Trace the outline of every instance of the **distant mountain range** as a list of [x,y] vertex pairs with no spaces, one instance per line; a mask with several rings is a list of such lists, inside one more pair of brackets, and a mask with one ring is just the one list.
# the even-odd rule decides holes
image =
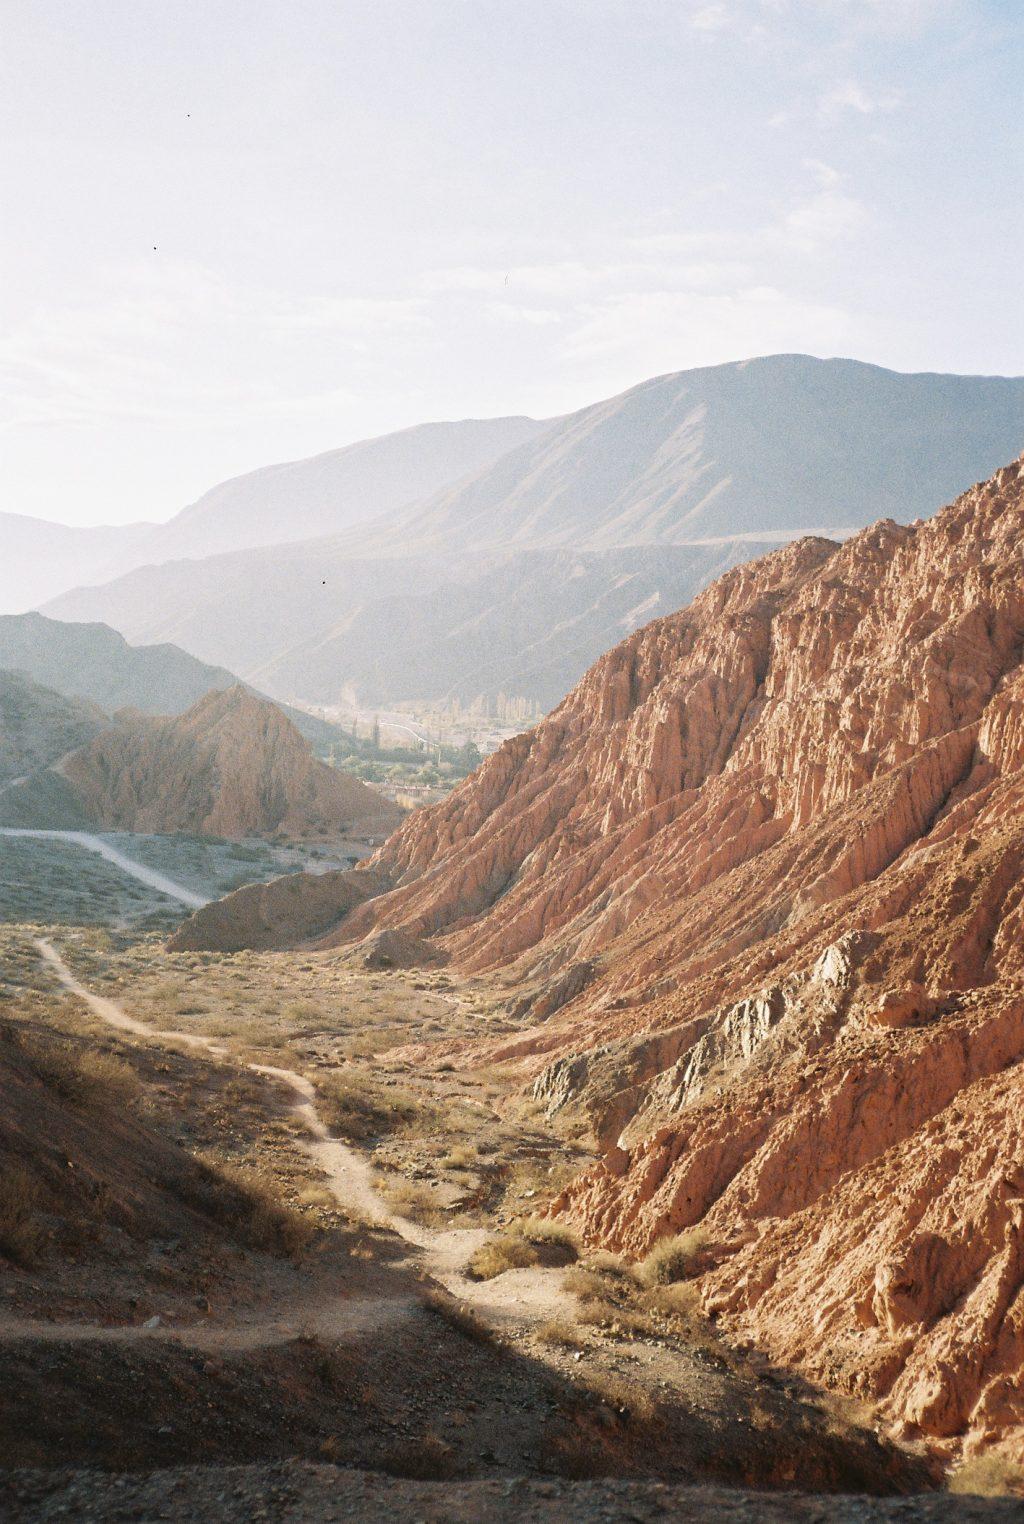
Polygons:
[[94,528],[77,528],[14,514],[0,514],[0,611],[20,612],[35,607],[70,587],[107,581],[136,566],[335,534],[374,517],[397,511],[483,467],[546,427],[529,418],[499,418],[425,424],[298,461],[269,466],[220,483],[165,524],[142,523]]
[[120,526],[75,527],[17,514],[0,512],[0,611],[18,613],[32,609],[69,587],[106,580],[131,561],[131,550],[158,526],[143,524]]
[[[60,619],[105,621],[134,641],[170,641],[286,699],[381,705],[413,699],[490,700],[505,691],[550,708],[603,650],[650,617],[679,608],[719,573],[775,544],[810,532],[836,539],[884,516],[921,517],[1019,451],[1024,441],[1024,379],[899,374],[858,362],[783,355],[663,376],[546,425],[526,419],[499,419],[485,438],[482,424],[449,425],[465,452],[492,450],[490,458],[440,485],[424,470],[416,502],[396,502],[413,484],[402,452],[436,445],[439,436],[417,430],[217,487],[169,527],[160,557],[100,586],[79,587],[46,605]],[[343,462],[344,491],[317,484],[325,461]],[[286,478],[291,509],[246,507],[268,501]],[[253,539],[288,526],[294,543],[255,546]],[[162,560],[172,543],[197,545],[196,559]],[[330,522],[339,533],[303,540],[300,526]],[[212,557],[207,548],[227,542],[235,548]]]

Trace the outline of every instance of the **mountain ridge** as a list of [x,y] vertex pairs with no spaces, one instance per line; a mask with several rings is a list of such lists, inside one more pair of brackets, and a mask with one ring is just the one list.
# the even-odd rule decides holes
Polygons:
[[[1024,440],[1024,379],[901,374],[853,361],[773,356],[660,377],[550,423],[480,471],[403,511],[326,539],[140,569],[102,587],[76,590],[47,606],[60,617],[103,618],[135,639],[170,639],[287,697],[326,704],[353,695],[357,703],[432,702],[452,693],[465,702],[492,703],[515,671],[472,687],[475,651],[466,641],[463,667],[452,670],[461,629],[486,630],[486,644],[509,651],[552,640],[564,607],[570,624],[593,622],[591,608],[614,599],[619,577],[634,571],[641,548],[664,552],[663,569],[648,564],[635,605],[682,606],[706,583],[705,569],[717,554],[717,571],[809,530],[840,539],[886,512],[917,519],[1019,450]],[[562,648],[544,659],[550,671],[517,695],[548,707],[580,677],[601,648],[570,629]],[[541,556],[606,557],[607,581],[579,603],[554,560],[546,570]],[[379,633],[390,617],[411,632],[392,660]],[[437,668],[410,660],[410,654],[438,653]],[[409,693],[410,665],[421,671],[420,692]],[[453,588],[452,619],[446,622],[445,588]]]

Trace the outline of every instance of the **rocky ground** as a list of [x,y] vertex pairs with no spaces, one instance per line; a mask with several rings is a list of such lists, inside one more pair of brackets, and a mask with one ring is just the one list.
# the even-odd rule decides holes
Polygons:
[[384,1517],[408,1524],[517,1524],[521,1521],[579,1524],[639,1524],[670,1519],[682,1524],[756,1524],[941,1524],[983,1524],[1020,1519],[1020,1505],[1010,1500],[934,1496],[893,1499],[833,1498],[787,1493],[774,1496],[707,1487],[679,1487],[662,1483],[608,1480],[581,1482],[516,1478],[438,1484],[397,1479],[333,1466],[288,1462],[272,1466],[176,1469],[139,1476],[108,1476],[61,1471],[0,1473],[0,1507],[12,1524],[65,1518],[203,1520],[210,1524],[243,1524],[256,1520],[319,1524],[342,1519],[374,1524]]

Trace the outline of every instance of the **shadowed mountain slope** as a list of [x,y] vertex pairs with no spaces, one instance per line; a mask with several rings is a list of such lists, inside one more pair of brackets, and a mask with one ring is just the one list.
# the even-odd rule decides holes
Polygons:
[[87,701],[72,699],[33,682],[22,674],[0,669],[0,786],[48,765],[95,736],[109,724],[109,717],[97,706]]
[[[90,701],[109,712],[129,708],[156,715],[173,715],[188,709],[207,693],[234,687],[239,679],[230,671],[204,663],[172,644],[132,646],[118,632],[102,624],[64,622],[33,613],[0,617],[0,666],[26,673],[32,680],[64,695]],[[300,732],[315,745],[344,744],[343,734],[335,727],[287,706],[279,706]]]

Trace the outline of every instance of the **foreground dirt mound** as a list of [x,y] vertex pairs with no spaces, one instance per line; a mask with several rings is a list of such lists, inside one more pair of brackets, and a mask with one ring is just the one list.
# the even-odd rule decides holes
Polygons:
[[808,1524],[978,1524],[1019,1519],[1019,1505],[1010,1499],[926,1496],[886,1499],[836,1498],[790,1493],[778,1495],[711,1487],[617,1480],[542,1480],[416,1481],[346,1468],[292,1461],[262,1466],[194,1467],[121,1475],[66,1471],[16,1471],[0,1475],[0,1494],[6,1518],[13,1522],[84,1517],[122,1521],[153,1517],[185,1521],[201,1518],[209,1524],[243,1524],[266,1515],[293,1524],[318,1524],[341,1519],[373,1524],[385,1517],[399,1524],[540,1524],[592,1524],[605,1520],[661,1521],[669,1517],[680,1524],[730,1523]]
[[87,816],[101,828],[159,833],[181,831],[241,838],[251,835],[330,838],[347,832],[385,834],[401,819],[397,808],[359,782],[318,761],[292,724],[277,707],[238,685],[225,691],[211,691],[181,717],[155,718],[130,710],[118,715],[118,723],[63,760],[59,769]]
[[823,1381],[880,1402],[900,1432],[951,1454],[997,1444],[1024,1460],[1024,889],[1024,569],[1024,467],[1016,462],[924,524],[880,523],[842,545],[806,540],[729,574],[680,614],[652,624],[605,656],[548,721],[508,744],[445,802],[411,817],[371,862],[385,892],[351,909],[322,940],[340,946],[389,927],[435,940],[465,969],[506,966],[529,990],[538,1019],[534,1029],[475,1050],[475,1059],[516,1060],[553,1118],[588,1122],[604,1146],[604,1160],[556,1203],[590,1241],[642,1256],[659,1237],[688,1230],[700,1299],[732,1332]]

